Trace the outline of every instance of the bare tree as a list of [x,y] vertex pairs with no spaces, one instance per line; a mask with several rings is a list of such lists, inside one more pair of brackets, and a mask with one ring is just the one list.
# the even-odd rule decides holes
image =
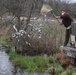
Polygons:
[[0,17],[2,17],[2,16],[7,10],[6,11],[4,4],[5,6],[5,0],[0,0]]
[[26,16],[27,16],[27,20],[26,25],[29,23],[31,15],[32,15],[34,11],[35,13],[37,8],[38,9],[37,12],[40,11],[41,5],[42,7],[42,1],[44,0],[5,0],[5,6],[9,13],[10,11],[16,18],[17,16],[18,22],[17,27],[19,31],[21,25],[20,16],[21,18],[22,14]]
[[69,6],[71,2],[71,0],[45,0],[45,3],[48,3],[52,8],[54,12],[58,15],[59,15],[61,10],[63,9],[69,12],[70,12],[70,10]]
[[[19,50],[23,50],[24,53],[24,49],[25,50],[23,46],[27,46],[26,42],[27,43],[28,43],[27,40],[28,40],[27,35],[29,36],[28,32],[27,31],[27,30],[29,26],[28,24],[30,21],[31,16],[35,14],[36,13],[37,14],[38,12],[39,14],[43,3],[43,0],[5,0],[4,4],[5,8],[7,11],[7,13],[10,12],[17,18],[17,24],[16,24],[12,27],[15,27],[13,28],[17,30],[14,34],[16,37],[15,33],[16,35],[17,33],[17,37],[17,38],[12,36],[11,41],[12,39],[13,46],[15,46],[16,50],[21,51]],[[23,27],[25,28],[23,29],[21,29],[22,23],[21,25],[22,20],[21,22],[20,17],[27,17],[27,20],[25,22]],[[20,37],[20,35],[18,35],[19,34],[22,34],[20,33],[24,33],[23,36]]]

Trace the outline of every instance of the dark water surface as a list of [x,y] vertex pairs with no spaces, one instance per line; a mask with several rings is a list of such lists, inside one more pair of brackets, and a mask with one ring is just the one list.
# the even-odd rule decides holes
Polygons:
[[9,57],[2,48],[1,46],[0,49],[0,75],[51,75],[47,73],[34,73],[36,72],[32,73],[29,73],[25,71],[20,70],[22,69],[16,68],[15,68],[13,64],[10,62]]

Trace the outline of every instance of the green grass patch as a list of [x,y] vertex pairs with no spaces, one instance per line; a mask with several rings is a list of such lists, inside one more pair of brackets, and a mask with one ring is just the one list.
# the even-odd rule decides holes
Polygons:
[[0,43],[5,44],[6,44],[6,38],[7,37],[3,36],[1,37],[0,38]]
[[6,36],[1,36],[0,39],[0,43],[4,45],[8,45],[10,48],[12,44],[12,42],[9,35],[8,36],[4,35]]
[[31,56],[33,57],[29,56],[25,56],[19,55],[18,54],[14,52],[10,52],[9,55],[10,58],[15,65],[25,69],[29,71],[44,71],[49,67],[48,64],[50,64],[48,60],[47,62],[43,56]]
[[61,65],[57,62],[55,62],[52,56],[46,56],[48,55],[40,56],[24,56],[20,55],[15,52],[11,52],[10,50],[9,55],[9,57],[14,64],[22,69],[26,69],[26,71],[32,72],[36,71],[34,72],[42,72],[46,71],[50,73],[54,72],[53,71],[54,68],[54,71],[55,75],[73,75],[74,74],[75,75],[76,73],[76,68],[70,66],[65,70],[63,69]]

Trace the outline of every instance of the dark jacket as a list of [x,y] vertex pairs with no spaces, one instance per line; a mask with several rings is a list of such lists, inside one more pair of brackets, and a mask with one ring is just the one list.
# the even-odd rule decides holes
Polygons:
[[72,21],[73,23],[73,20],[68,13],[64,13],[64,15],[61,15],[62,23],[63,23],[65,27],[69,27],[71,24]]

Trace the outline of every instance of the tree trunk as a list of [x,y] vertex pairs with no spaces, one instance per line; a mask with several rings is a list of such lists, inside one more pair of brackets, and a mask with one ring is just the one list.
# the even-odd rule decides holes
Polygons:
[[18,21],[17,28],[19,32],[21,26],[20,17],[20,16],[17,17]]

